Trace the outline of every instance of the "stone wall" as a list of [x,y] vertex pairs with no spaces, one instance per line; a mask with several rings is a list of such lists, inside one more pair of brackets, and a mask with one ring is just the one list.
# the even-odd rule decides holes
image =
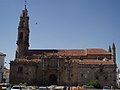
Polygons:
[[[24,82],[29,84],[30,85],[48,85],[52,84],[63,85],[70,85],[68,84],[75,85],[84,85],[88,84],[91,80],[98,80],[101,86],[106,86],[104,85],[113,86],[116,84],[116,67],[113,65],[103,65],[95,64],[97,65],[91,64],[82,64],[75,62],[70,63],[60,64],[59,68],[55,66],[56,67],[50,67],[48,63],[43,67],[43,62],[35,62],[37,63],[29,62],[11,62],[10,67],[11,67],[10,81],[11,84],[17,84],[22,83]],[[53,79],[55,80],[51,80],[51,78]],[[63,62],[64,61],[60,62],[63,63]],[[57,59],[56,61],[58,61]],[[55,82],[52,82],[53,81]]]

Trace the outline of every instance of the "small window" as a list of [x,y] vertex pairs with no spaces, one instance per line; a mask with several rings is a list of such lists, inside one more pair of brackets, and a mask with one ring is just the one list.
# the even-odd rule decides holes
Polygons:
[[23,32],[20,32],[20,39],[23,40]]
[[109,78],[105,77],[105,81],[106,80]]
[[103,69],[100,69],[100,72],[103,72]]
[[97,81],[99,78],[97,75],[96,77]]
[[23,67],[18,67],[18,73],[23,73]]
[[73,77],[73,74],[71,74],[71,77]]
[[81,78],[82,77],[85,75],[81,74]]

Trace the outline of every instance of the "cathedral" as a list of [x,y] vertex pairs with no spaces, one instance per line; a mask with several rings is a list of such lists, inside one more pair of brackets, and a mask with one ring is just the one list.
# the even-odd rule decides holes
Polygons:
[[108,50],[107,50],[100,48],[77,49],[29,49],[29,35],[30,31],[29,26],[29,20],[28,11],[26,7],[22,10],[18,27],[18,31],[17,46],[16,53],[14,61],[10,61],[10,84],[15,84],[26,83],[29,85],[40,85],[38,86],[45,85],[87,85],[90,81],[97,80],[98,80],[101,87],[106,86],[104,85],[111,86],[115,86],[115,88],[117,84],[116,77],[116,71],[117,67],[116,62],[116,48],[114,43],[110,46]]

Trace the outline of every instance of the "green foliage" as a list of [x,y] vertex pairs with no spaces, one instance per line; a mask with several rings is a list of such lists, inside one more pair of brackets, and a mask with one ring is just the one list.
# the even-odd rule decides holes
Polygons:
[[100,85],[98,80],[92,80],[88,83],[89,87],[90,85],[95,87],[96,88],[100,88]]

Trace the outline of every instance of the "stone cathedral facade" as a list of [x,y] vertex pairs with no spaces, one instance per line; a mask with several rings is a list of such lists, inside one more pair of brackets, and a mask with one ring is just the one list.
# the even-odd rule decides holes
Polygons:
[[29,31],[30,33],[29,24],[29,20],[28,11],[26,7],[25,8],[22,12],[22,14],[20,17],[20,19],[18,29],[18,33],[16,55],[15,60],[10,62],[10,83],[13,84],[18,84],[24,82],[28,84],[29,85],[84,85],[88,83],[92,80],[98,80],[101,86],[107,85],[110,86],[115,86],[117,85],[116,80],[116,67],[117,69],[116,62],[116,48],[114,43],[113,42],[112,49],[110,45],[109,50],[107,50],[100,48],[79,49],[36,49],[38,50],[33,49],[29,49]]

